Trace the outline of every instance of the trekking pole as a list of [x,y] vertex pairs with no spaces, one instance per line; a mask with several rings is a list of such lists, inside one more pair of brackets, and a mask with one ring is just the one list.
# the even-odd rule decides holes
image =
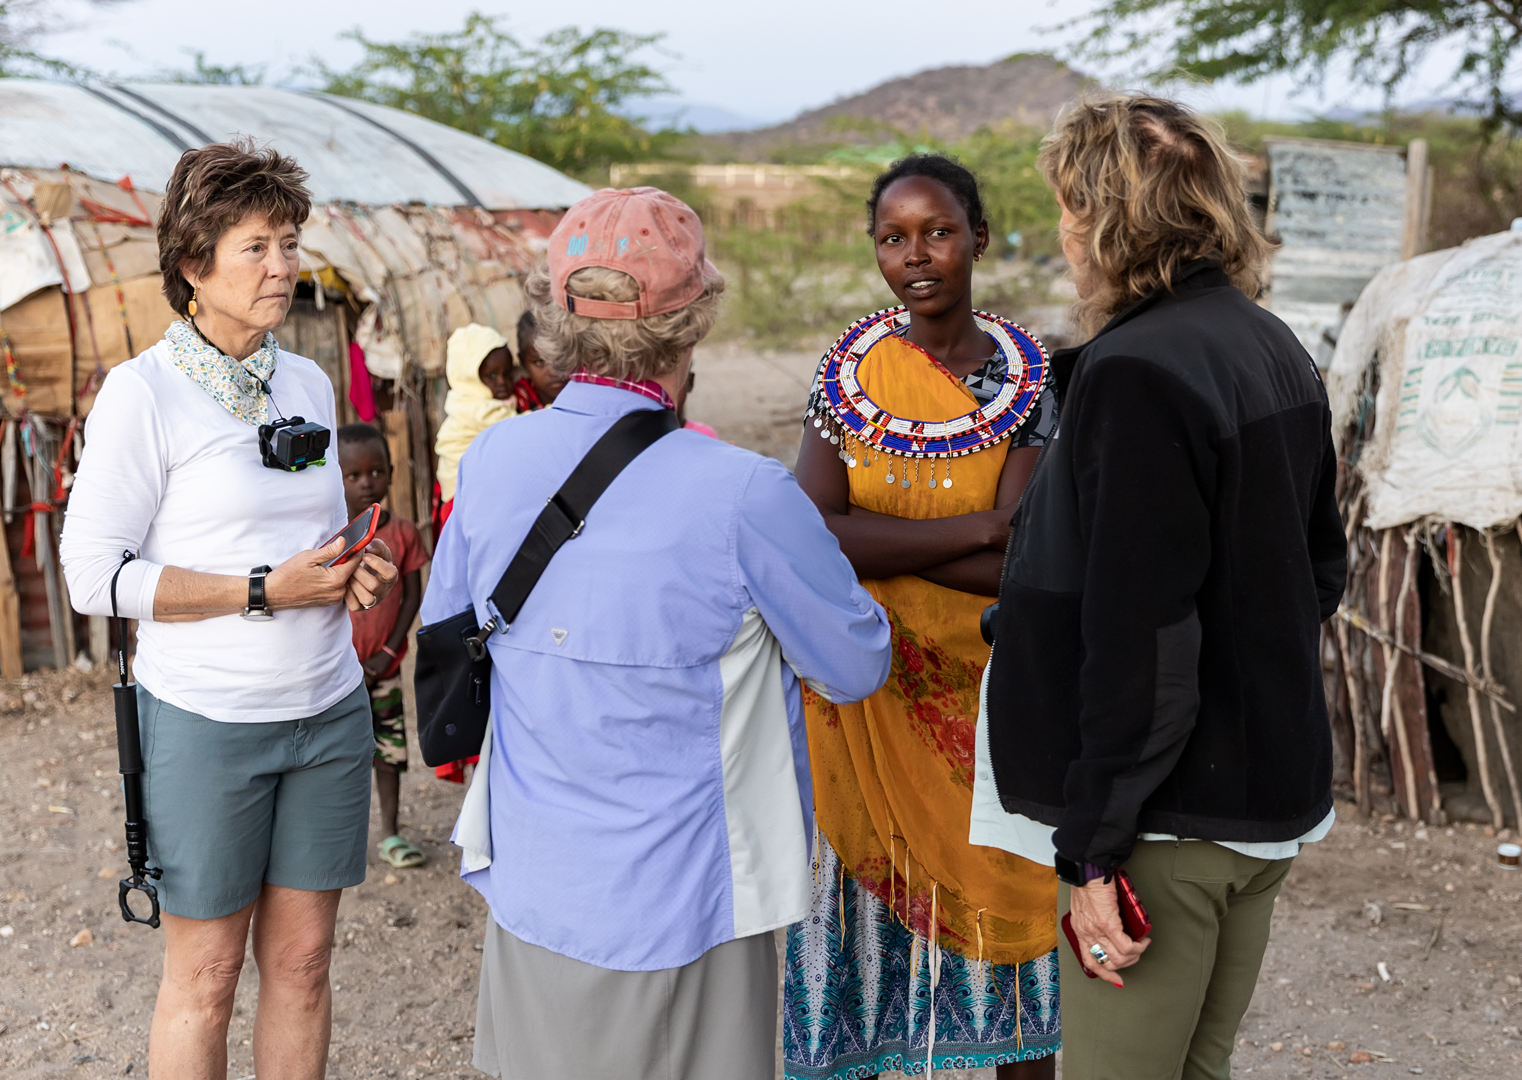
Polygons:
[[[142,781],[143,765],[135,682],[129,681],[126,655],[127,621],[118,615],[116,592],[117,580],[123,567],[136,557],[132,552],[126,552],[112,579],[111,594],[114,621],[117,627],[119,680],[113,687],[120,772],[122,776],[126,815],[125,833],[130,875],[119,882],[119,905],[124,921],[145,924],[153,928],[160,927],[160,909],[157,890],[151,881],[161,877],[162,869],[147,866],[147,823],[144,818]],[[151,911],[145,919],[135,913],[129,901],[133,891],[143,892]]]

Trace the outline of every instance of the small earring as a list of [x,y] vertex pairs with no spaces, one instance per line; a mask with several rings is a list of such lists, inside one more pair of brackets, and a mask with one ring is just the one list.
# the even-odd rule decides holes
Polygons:
[[190,317],[194,317],[198,314],[197,291],[193,286],[192,296],[187,306],[187,310]]
[[974,258],[976,262],[981,260],[981,254],[975,254]]

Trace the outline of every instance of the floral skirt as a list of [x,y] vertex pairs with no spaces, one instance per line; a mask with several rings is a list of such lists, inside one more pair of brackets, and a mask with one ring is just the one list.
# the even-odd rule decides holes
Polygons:
[[997,965],[941,950],[938,975],[932,988],[932,954],[926,943],[893,918],[886,903],[848,877],[841,881],[837,856],[821,835],[810,915],[788,929],[782,1013],[784,1070],[788,1080],[855,1080],[889,1070],[921,1075],[933,1059],[934,1069],[971,1069],[1046,1057],[1061,1047],[1057,951],[1025,963]]

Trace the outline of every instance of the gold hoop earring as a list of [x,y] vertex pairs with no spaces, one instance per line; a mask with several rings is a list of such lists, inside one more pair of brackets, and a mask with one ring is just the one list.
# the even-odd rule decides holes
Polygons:
[[194,317],[198,314],[197,291],[193,286],[192,296],[187,306],[187,310],[190,317]]

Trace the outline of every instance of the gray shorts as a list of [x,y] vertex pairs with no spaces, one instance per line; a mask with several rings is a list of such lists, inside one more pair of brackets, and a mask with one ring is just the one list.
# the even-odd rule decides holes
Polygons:
[[768,932],[719,944],[683,967],[651,971],[624,971],[601,968],[526,942],[501,928],[488,910],[480,981],[473,1063],[478,1070],[501,1080],[538,1080],[551,1076],[632,1080],[702,1080],[722,1076],[738,1080],[773,1080],[776,1072],[778,962],[774,932]]
[[144,763],[144,798],[150,863],[164,870],[158,885],[163,911],[179,916],[208,920],[234,913],[256,900],[264,883],[312,892],[347,887],[364,881],[374,746],[369,696],[362,683],[337,704],[309,719],[263,723],[220,723],[162,702],[139,685],[137,692]]

